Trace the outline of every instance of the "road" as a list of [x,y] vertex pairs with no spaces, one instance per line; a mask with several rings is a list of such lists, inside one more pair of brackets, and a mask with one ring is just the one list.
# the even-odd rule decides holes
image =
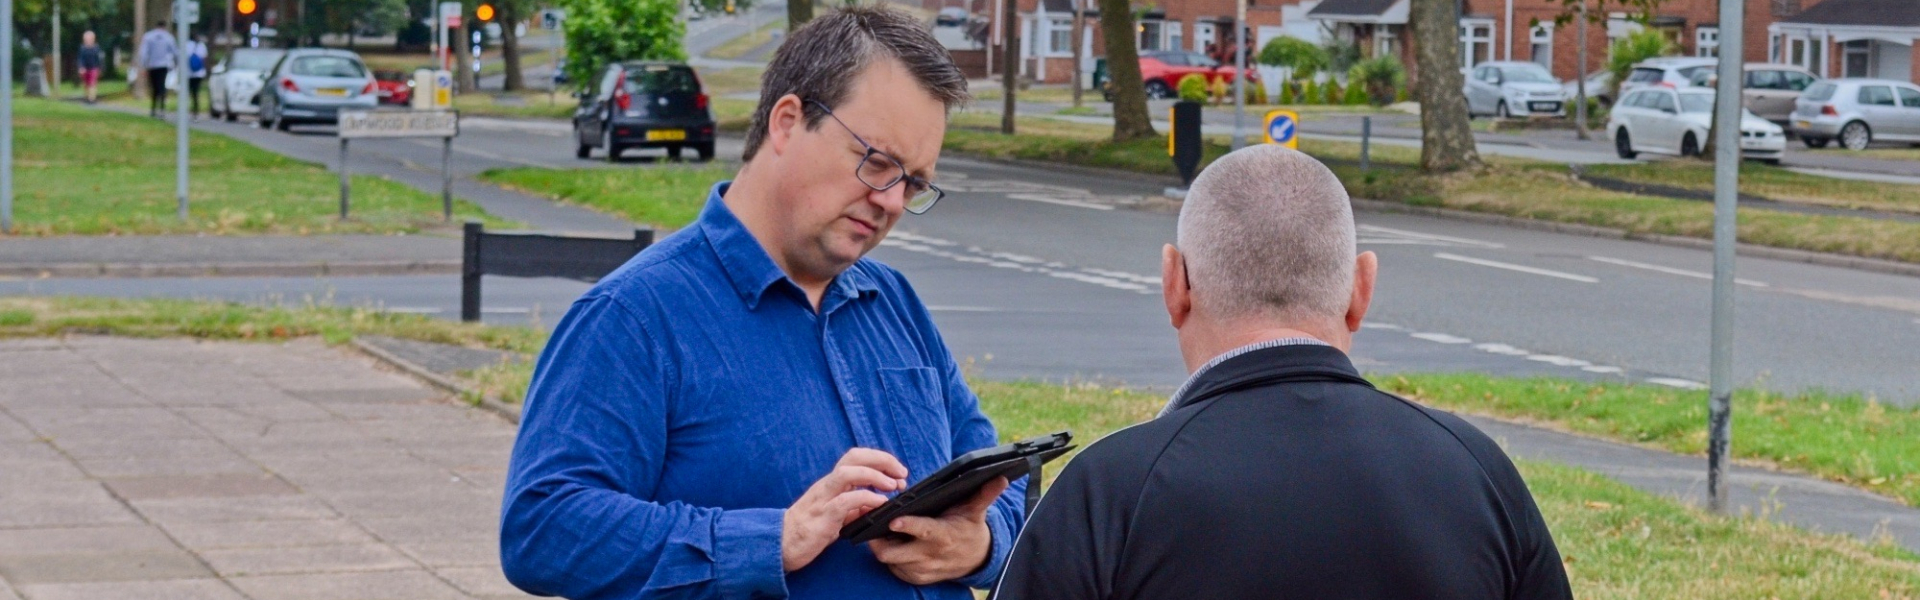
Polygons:
[[[940,165],[940,181],[954,193],[927,216],[908,216],[874,257],[902,269],[920,289],[955,351],[990,377],[1104,380],[1160,388],[1176,386],[1183,376],[1157,295],[1158,247],[1172,240],[1176,215],[1139,202],[1158,193],[1169,181],[947,157]],[[1706,380],[1709,253],[1692,249],[1506,228],[1419,216],[1361,213],[1362,248],[1382,255],[1379,299],[1355,355],[1374,372],[1454,370],[1625,379],[1691,387]],[[1741,260],[1735,369],[1740,383],[1784,390],[1823,389],[1870,394],[1903,405],[1920,401],[1920,378],[1912,370],[1920,349],[1920,279],[1745,257]],[[0,293],[197,297],[367,305],[450,317],[457,314],[458,286],[454,276],[301,279],[25,280],[0,282]],[[486,168],[521,165],[608,168],[604,162],[574,160],[564,127],[480,119],[466,128],[455,148],[455,173],[462,178]],[[488,278],[489,321],[550,324],[584,285],[574,282]],[[355,169],[394,173],[415,185],[437,186],[438,144],[371,140],[354,146]],[[333,160],[338,148],[323,128],[293,135],[204,121],[202,126],[315,162]],[[630,226],[610,217],[576,210],[561,215],[566,224],[612,231]],[[554,215],[528,212],[521,217],[539,226]],[[719,155],[738,157],[738,141],[727,140]],[[643,159],[610,168],[660,168]]]

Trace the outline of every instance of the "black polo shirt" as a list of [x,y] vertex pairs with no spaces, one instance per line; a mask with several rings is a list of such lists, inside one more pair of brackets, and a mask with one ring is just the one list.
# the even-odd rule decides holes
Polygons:
[[1453,599],[1571,599],[1569,583],[1551,537],[1519,473],[1495,443],[1463,420],[1374,389],[1338,349],[1325,346],[1280,346],[1238,355],[1198,374],[1167,415],[1117,432],[1087,447],[1060,475],[1020,534],[995,597],[999,600],[1230,598]]

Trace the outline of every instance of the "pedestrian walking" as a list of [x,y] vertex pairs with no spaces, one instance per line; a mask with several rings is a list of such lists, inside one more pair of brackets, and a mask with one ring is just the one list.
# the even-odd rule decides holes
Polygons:
[[90,104],[97,102],[97,85],[104,62],[101,48],[97,44],[95,32],[90,30],[84,32],[82,36],[82,42],[78,55],[78,64],[86,102]]
[[194,35],[188,42],[188,68],[190,72],[188,90],[190,102],[190,114],[197,121],[200,113],[199,98],[201,89],[208,74],[207,64],[208,58],[208,48],[205,42],[205,35]]
[[166,78],[177,57],[178,50],[175,39],[166,29],[167,23],[161,20],[142,37],[137,60],[138,64],[146,70],[152,98],[150,108],[150,116],[159,118],[165,108],[166,86]]

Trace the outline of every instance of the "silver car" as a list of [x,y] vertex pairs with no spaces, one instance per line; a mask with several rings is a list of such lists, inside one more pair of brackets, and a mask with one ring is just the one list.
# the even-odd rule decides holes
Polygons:
[[1466,80],[1464,93],[1468,101],[1469,114],[1491,114],[1501,118],[1564,115],[1568,101],[1561,84],[1543,67],[1535,63],[1498,61],[1483,63],[1475,67]]
[[259,95],[261,125],[286,130],[294,123],[330,124],[337,123],[340,109],[373,109],[378,103],[377,85],[370,71],[356,54],[348,51],[327,49],[295,49],[287,52],[268,74],[264,88]]
[[258,114],[258,107],[254,100],[261,89],[266,73],[286,52],[280,49],[240,48],[211,68],[208,83],[209,105],[210,115],[215,118],[224,118],[229,121],[236,120],[239,114]]
[[1808,88],[1798,99],[1791,117],[1791,128],[1809,148],[1823,148],[1836,139],[1845,149],[1863,150],[1876,141],[1920,142],[1920,85],[1896,80],[1857,78],[1822,80]]

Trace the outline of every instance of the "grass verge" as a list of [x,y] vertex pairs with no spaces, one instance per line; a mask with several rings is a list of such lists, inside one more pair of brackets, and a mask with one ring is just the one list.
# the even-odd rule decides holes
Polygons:
[[[1733,397],[1734,458],[1745,462],[1794,470],[1898,498],[1910,505],[1920,506],[1920,446],[1911,441],[1920,434],[1920,409],[1893,407],[1859,396],[1816,393],[1782,394],[1758,390],[1738,390]],[[1706,393],[1646,385],[1580,382],[1557,379],[1508,379],[1475,374],[1417,374],[1374,378],[1384,388],[1446,409],[1538,423],[1576,433],[1692,455],[1705,455]]]
[[0,338],[42,337],[73,333],[150,338],[165,337],[187,337],[222,340],[274,340],[317,335],[332,343],[341,343],[359,335],[379,335],[469,347],[494,349],[528,354],[537,353],[545,343],[545,332],[529,328],[490,326],[435,319],[419,315],[386,312],[372,308],[331,308],[308,304],[289,307],[262,307],[231,303],[157,299],[118,299],[75,297],[0,297]]
[[481,173],[480,180],[577,205],[585,206],[665,229],[677,229],[691,222],[705,204],[711,185],[733,176],[733,168],[725,165],[663,165],[646,168],[547,169],[533,168],[494,169]]
[[[1782,201],[1834,207],[1920,213],[1920,186],[1841,179],[1803,174],[1782,168],[1746,161],[1740,171],[1740,192]],[[1706,192],[1713,191],[1713,164],[1708,160],[1665,160],[1657,163],[1622,165],[1591,165],[1584,169],[1591,175]]]
[[707,52],[706,56],[713,58],[730,60],[741,58],[750,52],[772,41],[773,32],[786,29],[786,18],[778,18],[761,25],[749,34],[736,37]]
[[[338,220],[339,178],[321,167],[287,158],[226,136],[192,132],[188,221],[176,219],[174,126],[150,118],[41,99],[20,98],[14,103],[15,137],[16,233],[28,236],[189,233],[232,234],[288,234],[408,232],[443,227],[440,198],[379,176],[353,176],[352,220]],[[471,204],[456,201],[455,218],[480,218],[502,225]]]
[[554,119],[570,119],[580,102],[571,95],[571,90],[563,89],[555,93],[532,90],[512,93],[494,92],[485,92],[456,95],[453,100],[454,106],[464,116],[485,116],[515,118]]

